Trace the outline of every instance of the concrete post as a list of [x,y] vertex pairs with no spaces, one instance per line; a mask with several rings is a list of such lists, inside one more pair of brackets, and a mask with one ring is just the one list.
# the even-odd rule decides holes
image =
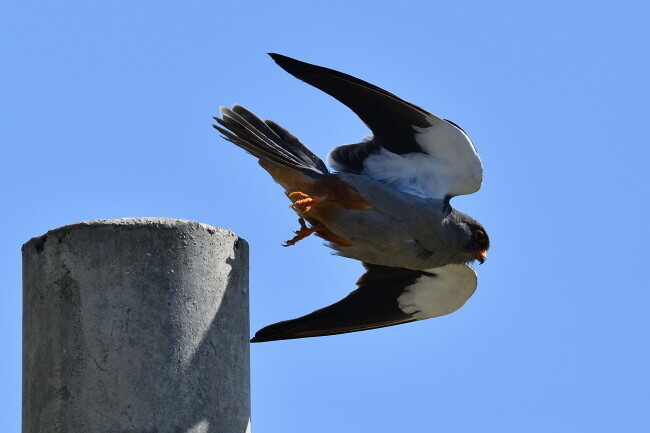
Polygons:
[[244,433],[250,429],[248,284],[248,247],[246,242],[229,231],[190,221],[156,218],[90,221],[58,228],[23,245],[23,433],[71,432],[118,433],[190,432],[195,433]]

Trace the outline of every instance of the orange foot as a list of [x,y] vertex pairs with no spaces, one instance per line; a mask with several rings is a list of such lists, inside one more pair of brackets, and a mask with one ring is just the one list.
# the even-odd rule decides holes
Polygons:
[[319,228],[320,224],[315,225],[311,227],[307,227],[303,218],[299,218],[300,229],[294,232],[296,236],[282,244],[282,245],[286,247],[291,246],[295,244],[299,241],[307,237],[313,233]]
[[305,213],[310,211],[314,206],[323,201],[328,199],[328,196],[310,196],[301,192],[292,192],[288,194],[289,198],[298,197],[298,200],[294,201],[290,207],[296,209],[296,207],[304,206],[304,208],[300,210]]

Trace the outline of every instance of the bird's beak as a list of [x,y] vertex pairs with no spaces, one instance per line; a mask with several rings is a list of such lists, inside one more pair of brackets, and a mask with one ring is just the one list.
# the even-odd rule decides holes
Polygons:
[[485,249],[477,249],[474,256],[477,261],[479,261],[480,264],[482,264],[486,261],[487,255],[487,250]]

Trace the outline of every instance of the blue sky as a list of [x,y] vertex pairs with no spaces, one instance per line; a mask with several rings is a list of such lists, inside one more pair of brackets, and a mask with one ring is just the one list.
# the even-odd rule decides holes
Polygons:
[[369,132],[345,106],[283,72],[264,53],[277,52],[359,76],[462,126],[477,145],[485,167],[484,187],[474,195],[453,199],[452,205],[482,221],[493,243],[487,263],[479,267],[479,288],[464,308],[449,316],[381,330],[331,337],[252,345],[252,428],[258,432],[503,432],[649,432],[650,363],[647,266],[649,137],[650,7],[644,2],[321,2],[281,1],[277,2],[77,3],[5,4],[0,13],[0,33],[4,61],[0,63],[1,225],[4,301],[0,305],[0,331],[5,342],[0,349],[0,431],[19,432],[21,388],[21,244],[58,226],[89,219],[153,216],[185,218],[231,229],[251,244],[251,329],[309,312],[349,293],[362,270],[358,262],[331,256],[316,237],[289,249],[280,246],[297,226],[281,190],[248,154],[221,140],[209,124],[220,106],[238,103],[287,127],[323,158],[333,145],[353,142]]

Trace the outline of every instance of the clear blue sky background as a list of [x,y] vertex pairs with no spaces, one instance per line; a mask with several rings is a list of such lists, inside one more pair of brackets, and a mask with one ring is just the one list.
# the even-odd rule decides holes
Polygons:
[[19,432],[21,391],[21,243],[56,227],[81,220],[143,216],[181,217],[231,229],[251,244],[251,329],[300,315],[338,299],[351,290],[362,269],[357,262],[332,256],[316,237],[289,249],[280,246],[297,226],[280,188],[244,152],[221,140],[209,124],[221,105],[240,104],[289,128],[322,157],[335,145],[355,141],[369,132],[346,107],[280,70],[264,53],[273,51],[354,74],[461,125],[475,141],[486,167],[483,188],[475,195],[453,199],[454,206],[478,218],[488,229],[493,244],[487,263],[479,267],[479,289],[463,309],[450,316],[392,328],[341,336],[252,345],[253,430],[257,432],[643,432],[650,431],[650,380],[648,252],[649,83],[650,8],[646,2],[588,2],[281,1],[275,2],[150,2],[4,3],[0,12],[3,60],[0,64],[0,180],[2,284],[0,370],[0,432]]

